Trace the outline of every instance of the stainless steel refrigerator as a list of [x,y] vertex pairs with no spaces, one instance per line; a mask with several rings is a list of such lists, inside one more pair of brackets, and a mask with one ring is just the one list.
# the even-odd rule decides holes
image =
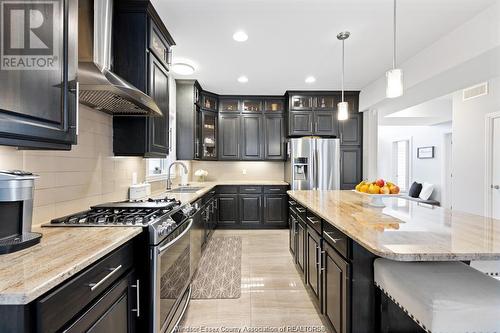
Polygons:
[[285,164],[285,180],[289,183],[292,190],[336,190],[340,189],[340,139],[330,139],[311,137],[298,138],[290,139],[288,143],[288,153],[287,160]]

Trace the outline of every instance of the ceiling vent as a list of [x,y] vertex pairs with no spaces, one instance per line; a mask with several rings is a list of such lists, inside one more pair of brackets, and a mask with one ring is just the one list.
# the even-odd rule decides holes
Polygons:
[[488,84],[489,83],[485,82],[480,84],[472,86],[463,90],[463,101],[467,101],[478,97],[483,96],[488,94]]

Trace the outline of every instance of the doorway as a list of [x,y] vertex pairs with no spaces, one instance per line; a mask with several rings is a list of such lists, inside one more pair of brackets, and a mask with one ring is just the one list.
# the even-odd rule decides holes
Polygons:
[[485,192],[485,210],[486,216],[500,219],[500,112],[486,115],[486,169]]

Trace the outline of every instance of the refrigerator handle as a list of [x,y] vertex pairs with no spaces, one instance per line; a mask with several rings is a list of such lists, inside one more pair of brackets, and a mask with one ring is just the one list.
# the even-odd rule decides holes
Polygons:
[[314,145],[313,152],[313,163],[314,167],[313,176],[313,189],[316,190],[319,188],[318,183],[318,178],[319,180],[318,173],[319,172],[318,157],[317,142],[316,140]]

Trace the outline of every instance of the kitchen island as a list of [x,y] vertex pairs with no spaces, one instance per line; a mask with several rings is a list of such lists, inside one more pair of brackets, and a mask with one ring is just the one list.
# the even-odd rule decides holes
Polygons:
[[374,285],[373,263],[376,258],[381,257],[397,261],[447,261],[500,260],[500,221],[467,213],[458,212],[397,198],[384,199],[386,208],[377,208],[370,206],[368,197],[351,191],[314,191],[288,191],[289,199],[290,250],[312,298],[323,318],[333,331],[358,333],[377,332],[380,326],[380,315],[381,296]]

